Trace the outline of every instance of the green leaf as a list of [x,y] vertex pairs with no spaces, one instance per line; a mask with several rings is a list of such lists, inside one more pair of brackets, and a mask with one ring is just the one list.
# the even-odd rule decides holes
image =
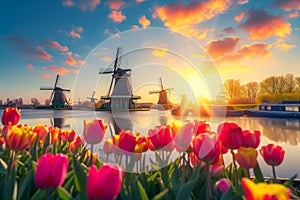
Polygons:
[[31,197],[31,200],[40,200],[45,198],[45,191],[41,189],[38,189],[35,194]]
[[165,188],[167,189],[165,189],[153,197],[152,200],[160,200],[161,199],[168,193],[169,189]]
[[46,150],[46,148],[50,145],[51,135],[49,131],[46,137],[43,145],[43,149]]
[[32,160],[37,161],[38,159],[38,149],[37,151],[38,148],[37,147],[40,140],[40,136],[38,136],[34,145],[32,149],[31,150],[31,154]]
[[0,169],[3,173],[4,172],[7,170],[7,165],[5,161],[0,158]]
[[62,187],[59,187],[55,190],[57,190],[59,198],[63,200],[67,200],[71,199],[72,196],[71,195],[66,189]]
[[178,194],[176,195],[176,199],[178,200],[185,199],[189,199],[197,181],[199,177],[200,171],[200,165],[197,165],[197,166],[192,176],[188,182],[182,185],[180,189],[179,190]]
[[16,171],[17,169],[15,164],[12,164],[14,165],[10,167],[10,172],[6,175],[8,176],[7,179],[7,184],[5,184],[5,188],[6,187],[4,191],[5,191],[5,199],[16,199],[17,197],[17,188],[16,175]]
[[86,183],[87,177],[85,173],[83,168],[79,162],[74,156],[73,158],[73,162],[75,173],[75,185],[77,190],[79,191],[81,199],[87,199],[86,190]]
[[255,168],[253,168],[256,179],[258,182],[264,182],[264,177],[262,173],[258,163],[257,164]]
[[27,174],[22,183],[20,186],[18,193],[18,200],[25,199],[27,198],[23,198],[24,193],[29,191],[30,193],[31,185],[35,183],[33,183],[34,176],[34,172],[32,168],[28,174]]
[[139,180],[137,180],[137,184],[139,193],[139,197],[141,197],[138,199],[144,200],[148,200],[149,199],[145,190]]

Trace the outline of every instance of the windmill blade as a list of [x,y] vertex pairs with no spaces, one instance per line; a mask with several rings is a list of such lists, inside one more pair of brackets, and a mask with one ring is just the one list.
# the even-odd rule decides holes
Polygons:
[[109,74],[114,73],[113,69],[107,69],[101,70],[100,68],[99,74]]
[[162,91],[163,89],[162,77],[159,78],[161,89]]
[[166,88],[168,89],[163,89],[166,91],[174,90],[174,88]]
[[153,94],[160,93],[162,91],[156,90],[152,90],[154,91],[149,91],[149,94]]
[[109,89],[107,95],[108,96],[110,96],[110,93],[112,88],[114,77],[114,75],[112,75],[112,77]]
[[57,75],[56,78],[55,85],[54,83],[54,88],[58,86],[57,85],[59,79],[59,75]]
[[72,91],[69,89],[61,89],[61,91],[70,92]]
[[121,47],[118,47],[117,51],[114,65],[114,69],[113,69],[115,73],[118,67],[119,69],[121,64],[121,60],[122,48]]
[[42,86],[41,85],[40,90],[54,90],[54,88],[49,87],[45,87]]
[[52,102],[54,94],[54,90],[53,90],[50,97],[50,102]]
[[93,97],[94,99],[95,91],[93,91],[92,95],[92,99]]

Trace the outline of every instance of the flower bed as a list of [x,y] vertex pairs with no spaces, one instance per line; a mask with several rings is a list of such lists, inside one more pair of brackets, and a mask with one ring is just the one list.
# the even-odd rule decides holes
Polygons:
[[[84,120],[84,130],[82,136],[77,134],[74,130],[63,130],[59,128],[38,124],[34,126],[19,124],[20,114],[16,108],[8,108],[3,111],[2,122],[3,126],[0,130],[0,186],[1,199],[244,199],[287,199],[300,197],[299,188],[295,187],[293,178],[284,182],[277,180],[275,167],[281,164],[284,158],[284,149],[274,144],[266,145],[257,151],[260,141],[260,131],[243,130],[237,124],[226,122],[220,124],[216,133],[211,129],[209,124],[199,121],[187,121],[180,125],[174,124],[154,127],[145,135],[122,130],[111,138],[104,138],[108,126],[101,120]],[[261,171],[256,157],[260,154],[273,171],[273,179],[266,180]],[[99,152],[94,153],[94,144],[103,144],[102,149],[107,155],[106,159],[99,156]],[[228,153],[232,155],[232,163],[225,166],[223,155]],[[155,155],[155,159],[146,160],[146,152],[151,152]],[[116,164],[108,163],[108,156],[113,157]],[[171,156],[175,151],[179,156],[173,160]],[[255,177],[250,177],[249,170],[253,170]]]

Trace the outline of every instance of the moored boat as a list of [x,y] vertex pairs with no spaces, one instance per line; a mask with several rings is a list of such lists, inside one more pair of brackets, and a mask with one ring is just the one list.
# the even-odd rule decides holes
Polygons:
[[257,109],[247,109],[245,112],[245,114],[249,116],[266,117],[279,117],[296,118],[300,118],[300,100],[298,101],[282,101],[282,103],[266,103],[259,105]]

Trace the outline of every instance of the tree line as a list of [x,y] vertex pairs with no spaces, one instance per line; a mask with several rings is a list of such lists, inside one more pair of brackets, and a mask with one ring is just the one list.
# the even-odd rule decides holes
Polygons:
[[239,104],[262,103],[278,103],[284,100],[300,100],[300,77],[296,77],[292,74],[289,74],[277,76],[271,76],[267,78],[260,82],[250,82],[246,84],[242,85],[239,79],[229,79],[225,80],[224,84],[224,88],[226,96],[227,102],[231,104]]

